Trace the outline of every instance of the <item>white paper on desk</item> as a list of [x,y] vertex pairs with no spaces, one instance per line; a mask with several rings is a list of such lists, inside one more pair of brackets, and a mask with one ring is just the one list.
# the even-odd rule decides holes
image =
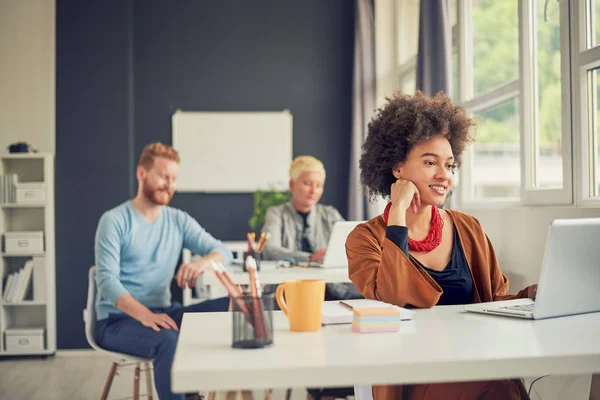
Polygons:
[[391,306],[400,311],[400,316],[401,320],[411,320],[414,312],[411,310],[379,301],[367,299],[357,299],[353,300],[333,301],[324,302],[322,310],[322,325],[341,324],[351,324],[353,319],[353,311],[347,307],[340,304],[342,302],[353,308],[370,307],[382,307]]

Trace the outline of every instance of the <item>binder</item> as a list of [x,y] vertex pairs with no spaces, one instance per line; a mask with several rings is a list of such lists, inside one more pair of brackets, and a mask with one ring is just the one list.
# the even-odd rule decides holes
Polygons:
[[23,274],[21,282],[17,292],[16,299],[16,303],[24,300],[31,282],[32,271],[33,267],[33,260],[28,260],[25,265],[22,269],[22,274]]
[[45,257],[33,257],[33,301],[46,301],[46,268]]
[[12,286],[14,277],[15,277],[15,273],[10,273],[12,274],[9,274],[5,283],[3,295],[3,300],[6,302],[8,302],[8,298],[11,286]]

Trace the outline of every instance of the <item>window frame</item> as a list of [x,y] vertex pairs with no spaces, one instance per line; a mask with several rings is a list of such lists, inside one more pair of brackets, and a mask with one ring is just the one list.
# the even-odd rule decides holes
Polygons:
[[[407,46],[404,45],[409,41],[406,39],[401,39],[402,36],[410,36],[411,32],[404,32],[403,30],[405,26],[403,22],[407,17],[404,15],[409,7],[408,2],[395,0],[395,7],[396,25],[395,34],[397,42],[396,71],[398,84],[398,88],[403,90],[407,80],[411,75],[415,75],[415,87],[412,88],[413,92],[416,88],[417,63],[418,53],[418,45],[419,19],[417,19],[417,42],[415,54],[408,54]],[[425,0],[418,0],[416,4],[416,9],[419,10],[420,6],[420,2]],[[415,2],[410,5],[415,6]]]
[[518,104],[520,134],[520,162],[521,170],[520,199],[496,198],[473,200],[470,172],[472,168],[473,147],[469,146],[465,152],[463,166],[459,171],[461,184],[457,186],[458,199],[457,206],[468,208],[490,208],[538,205],[573,205],[573,194],[571,134],[571,86],[569,33],[569,5],[567,1],[560,1],[561,91],[561,107],[564,111],[561,118],[562,136],[562,188],[533,188],[536,165],[534,166],[537,136],[535,130],[537,123],[537,75],[536,52],[536,43],[537,37],[534,0],[518,0],[519,74],[517,78],[506,82],[481,94],[474,95],[472,79],[463,79],[473,76],[472,37],[472,0],[458,0],[459,69],[458,73],[459,87],[457,103],[465,107],[470,114],[486,110],[516,97]]
[[526,167],[522,169],[522,190],[521,197],[524,205],[574,205],[573,197],[572,160],[572,116],[570,56],[571,48],[569,41],[569,6],[568,1],[559,1],[560,23],[561,82],[561,121],[562,171],[563,175],[562,188],[537,188],[533,187],[537,167],[534,163],[536,159],[534,152],[538,150],[536,146],[536,135],[539,118],[538,109],[537,76],[537,51],[531,51],[537,48],[536,14],[533,5],[536,0],[520,0],[520,25],[524,24],[521,32],[527,34],[520,47],[520,63],[524,64],[522,68],[523,74],[522,85],[523,107],[534,105],[528,112],[524,112],[522,120],[522,149],[522,163]]
[[[594,6],[591,0],[572,0],[573,10],[571,14],[572,37],[575,49],[572,53],[573,75],[573,89],[576,94],[573,98],[573,113],[578,116],[574,120],[574,132],[581,133],[575,136],[575,149],[574,154],[578,154],[580,159],[576,166],[576,178],[577,205],[584,208],[591,207],[600,207],[600,196],[593,196],[591,192],[595,182],[591,182],[591,178],[600,171],[592,170],[593,166],[591,162],[594,158],[591,154],[593,149],[590,142],[590,135],[598,135],[597,125],[590,132],[588,109],[589,105],[588,92],[588,72],[595,69],[600,69],[600,43],[594,47],[588,48],[588,42],[595,33],[593,30],[595,21],[592,22],[588,31],[588,21],[585,8]],[[600,114],[596,114],[596,125],[600,117]],[[592,137],[592,142],[597,141],[598,137]],[[578,19],[584,21],[583,25],[578,23]],[[575,92],[579,88],[579,93]]]

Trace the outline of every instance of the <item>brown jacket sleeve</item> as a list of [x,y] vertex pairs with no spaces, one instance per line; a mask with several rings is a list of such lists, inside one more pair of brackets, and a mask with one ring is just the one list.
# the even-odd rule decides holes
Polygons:
[[349,268],[349,276],[351,280],[365,298],[379,300],[400,306],[410,305],[421,308],[428,308],[436,305],[442,293],[441,289],[431,276],[412,260],[390,240],[386,238],[385,225],[382,218],[378,217],[357,226],[349,236],[346,242],[346,250]]

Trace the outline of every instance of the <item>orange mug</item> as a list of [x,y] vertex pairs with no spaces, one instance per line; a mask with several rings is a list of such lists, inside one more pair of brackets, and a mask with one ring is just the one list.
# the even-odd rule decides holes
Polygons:
[[310,332],[320,330],[322,319],[322,309],[325,293],[325,282],[321,280],[288,280],[278,286],[276,290],[276,299],[279,306],[288,318],[291,331],[300,332]]

